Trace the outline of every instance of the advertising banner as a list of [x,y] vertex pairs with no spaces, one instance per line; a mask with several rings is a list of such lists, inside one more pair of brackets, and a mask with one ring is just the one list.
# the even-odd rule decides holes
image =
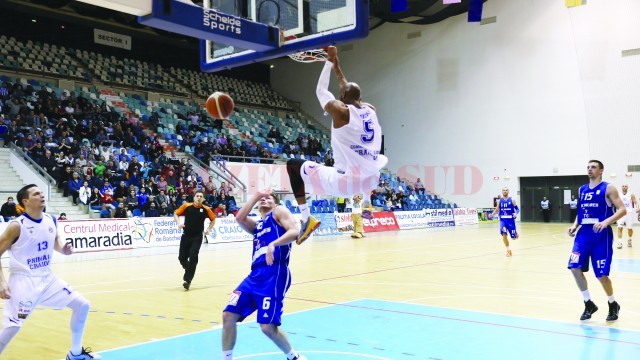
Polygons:
[[458,226],[465,225],[478,224],[479,222],[478,217],[478,213],[477,209],[473,208],[453,208],[454,213],[455,225]]
[[363,219],[363,224],[365,232],[377,232],[386,231],[399,230],[399,227],[393,212],[373,212],[373,219]]
[[455,226],[455,223],[453,213],[453,209],[449,208],[444,209],[426,209],[424,210],[427,216],[428,224],[429,227],[440,227]]
[[320,227],[314,232],[314,236],[319,236],[336,235],[341,234],[337,227],[336,220],[334,213],[320,213],[312,215],[322,222],[321,223]]
[[397,222],[400,229],[407,229],[424,228],[429,227],[429,220],[431,217],[427,215],[426,211],[402,211],[394,213]]
[[58,228],[59,236],[66,242],[72,244],[76,252],[99,251],[133,249],[132,222],[128,219],[97,220],[67,221],[58,221]]
[[[234,217],[225,217],[221,218],[217,218],[213,229],[207,240],[210,243],[222,243],[242,241],[249,241],[253,240],[253,235],[243,230]],[[209,225],[209,221],[207,219],[205,226],[205,230]]]
[[336,223],[336,227],[339,232],[353,232],[353,222],[351,217],[351,213],[335,213],[337,214],[333,214]]

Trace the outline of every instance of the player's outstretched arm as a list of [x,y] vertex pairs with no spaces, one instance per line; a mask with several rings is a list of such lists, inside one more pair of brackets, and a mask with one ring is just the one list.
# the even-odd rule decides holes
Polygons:
[[241,227],[248,233],[253,234],[256,224],[255,220],[248,216],[253,208],[259,202],[262,197],[267,196],[271,194],[270,190],[257,191],[242,207],[236,215],[236,220]]
[[[20,234],[20,225],[16,222],[11,222],[0,236],[0,256],[6,252],[11,246],[15,240],[19,238]],[[9,299],[11,295],[8,283],[3,272],[2,267],[0,267],[0,298],[5,299]]]
[[348,123],[349,115],[349,111],[346,105],[342,101],[336,100],[333,94],[329,90],[330,74],[334,64],[327,60],[324,66],[319,79],[316,90],[316,94],[322,108],[329,114],[330,114],[334,122],[334,127],[338,128]]
[[341,91],[346,86],[347,82],[346,78],[341,68],[339,63],[339,59],[337,55],[337,48],[334,46],[330,46],[327,48],[328,60],[334,64],[333,67],[335,74],[336,74]]

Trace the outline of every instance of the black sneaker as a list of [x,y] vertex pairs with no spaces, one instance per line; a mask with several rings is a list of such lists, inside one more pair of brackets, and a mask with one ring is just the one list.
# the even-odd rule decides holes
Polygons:
[[183,284],[183,288],[184,286],[185,290],[189,290],[191,282],[189,281],[184,281]]
[[598,308],[593,301],[589,300],[584,302],[585,304],[585,309],[580,318],[580,320],[586,320],[591,318],[592,314],[596,312]]
[[613,303],[608,303],[609,308],[609,312],[606,321],[614,321],[618,319],[618,317],[619,311],[621,307],[618,303],[614,301]]

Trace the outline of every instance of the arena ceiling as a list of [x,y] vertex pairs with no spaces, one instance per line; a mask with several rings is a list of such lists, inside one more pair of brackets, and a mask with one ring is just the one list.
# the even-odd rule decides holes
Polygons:
[[[121,31],[145,37],[150,37],[158,41],[166,40],[175,43],[178,39],[185,44],[196,46],[198,44],[197,40],[156,29],[148,28],[139,24],[136,17],[131,15],[98,7],[74,0],[1,0],[0,8],[37,15],[59,20],[73,22],[89,26],[99,24],[108,30]],[[478,0],[463,0],[459,3],[445,5],[443,0],[407,0],[407,11],[391,12],[392,3],[402,3],[402,0],[370,0],[370,26],[372,30],[386,23],[407,23],[417,25],[425,25],[437,23],[450,17],[468,13],[469,3]],[[193,3],[203,3],[197,0]]]

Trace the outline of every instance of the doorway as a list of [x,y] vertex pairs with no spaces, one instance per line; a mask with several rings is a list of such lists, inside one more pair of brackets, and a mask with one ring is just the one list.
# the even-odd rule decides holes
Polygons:
[[520,178],[521,217],[522,221],[537,222],[543,222],[543,216],[540,205],[543,197],[547,197],[550,203],[550,221],[560,223],[570,223],[576,219],[570,219],[570,209],[568,201],[573,194],[577,198],[579,186],[588,183],[587,175],[577,176],[557,176],[535,177],[524,177]]

